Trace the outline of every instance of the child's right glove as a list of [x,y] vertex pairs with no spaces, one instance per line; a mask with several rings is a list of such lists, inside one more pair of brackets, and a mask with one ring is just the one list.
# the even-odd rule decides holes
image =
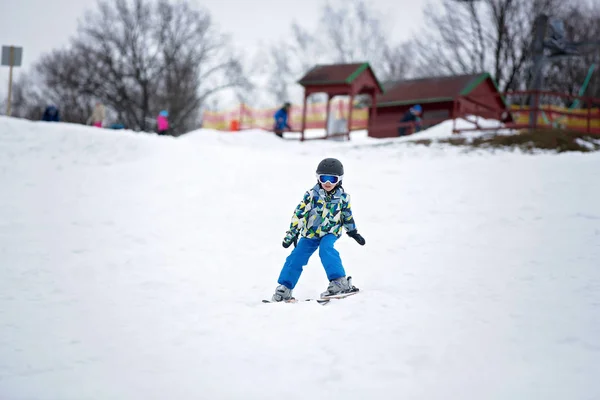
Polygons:
[[349,231],[348,230],[347,235],[354,239],[356,242],[362,246],[364,246],[366,242],[364,238],[358,233],[356,229],[355,230]]
[[284,248],[288,248],[293,242],[294,246],[295,247],[296,247],[298,239],[298,235],[297,233],[295,234],[289,231],[287,231],[282,244]]

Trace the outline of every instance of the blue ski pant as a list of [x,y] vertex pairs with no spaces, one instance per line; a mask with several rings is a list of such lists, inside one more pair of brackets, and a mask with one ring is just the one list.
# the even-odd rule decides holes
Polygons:
[[294,289],[299,279],[304,267],[308,262],[313,253],[319,248],[319,255],[329,281],[346,276],[339,253],[333,246],[338,238],[335,234],[328,234],[320,238],[300,238],[295,248],[287,258],[279,276],[278,283],[284,285],[290,289]]

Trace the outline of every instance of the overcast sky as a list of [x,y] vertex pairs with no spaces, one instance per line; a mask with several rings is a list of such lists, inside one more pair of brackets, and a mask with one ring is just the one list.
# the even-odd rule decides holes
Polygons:
[[[14,69],[14,78],[18,78],[20,72],[29,68],[44,53],[67,44],[70,37],[75,33],[78,21],[83,17],[86,10],[94,8],[98,0],[0,0],[0,45],[11,45],[23,47],[23,67]],[[246,48],[252,53],[261,46],[274,42],[289,32],[290,25],[295,20],[312,30],[317,26],[321,8],[328,0],[190,0],[191,3],[205,7],[213,17],[214,21],[222,31],[230,34],[236,47]],[[370,7],[384,14],[388,19],[395,41],[419,31],[422,20],[423,0],[369,0]],[[8,81],[8,68],[3,66],[0,70],[0,93],[6,97]]]

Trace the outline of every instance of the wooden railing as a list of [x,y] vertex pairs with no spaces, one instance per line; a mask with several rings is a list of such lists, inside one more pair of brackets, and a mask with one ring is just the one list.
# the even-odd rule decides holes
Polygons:
[[[495,130],[499,128],[520,130],[525,129],[566,129],[600,136],[600,99],[596,98],[577,96],[554,92],[534,91],[519,91],[480,96],[460,96],[455,99],[454,110],[455,125],[453,129],[455,133],[478,130]],[[475,115],[502,122],[497,127],[482,126],[477,119],[471,117]],[[456,122],[457,117],[472,122],[473,126],[469,127],[457,127]]]

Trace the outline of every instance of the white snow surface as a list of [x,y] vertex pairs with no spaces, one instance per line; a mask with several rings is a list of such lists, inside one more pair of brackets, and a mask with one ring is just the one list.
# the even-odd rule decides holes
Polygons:
[[[231,133],[201,130],[176,138],[55,123],[32,122],[2,117],[0,125],[0,400],[301,399],[587,400],[600,399],[600,153],[522,154],[517,152],[463,153],[452,147],[380,146],[386,142],[402,142],[407,138],[376,140],[359,131],[350,142],[282,140],[262,130]],[[314,171],[319,160],[337,156],[345,165],[344,188],[351,194],[356,226],[367,242],[364,248],[345,235],[335,245],[361,294],[323,306],[313,302],[262,304],[273,293],[279,272],[290,250],[280,246],[295,205],[315,182]],[[300,299],[317,296],[328,284],[317,253],[308,264],[293,295]],[[450,136],[448,122],[419,135]]]

